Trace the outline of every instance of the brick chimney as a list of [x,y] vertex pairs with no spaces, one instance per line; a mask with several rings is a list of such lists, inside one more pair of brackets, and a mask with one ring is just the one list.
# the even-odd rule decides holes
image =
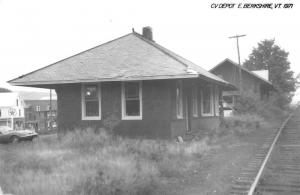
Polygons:
[[142,32],[143,37],[147,38],[148,40],[153,41],[153,37],[152,28],[149,26],[145,27],[143,27],[143,34]]

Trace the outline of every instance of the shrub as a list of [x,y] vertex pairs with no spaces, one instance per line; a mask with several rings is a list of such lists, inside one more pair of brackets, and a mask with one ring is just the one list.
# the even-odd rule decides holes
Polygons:
[[254,130],[259,129],[259,128],[264,121],[264,119],[258,115],[252,114],[241,114],[239,115],[235,115],[224,119],[223,124],[222,122],[222,127],[224,127],[228,130],[236,134],[240,135],[247,134],[253,131]]
[[267,120],[277,120],[283,118],[285,115],[285,110],[280,107],[280,98],[274,93],[267,99],[269,100],[262,100],[258,98],[255,94],[249,91],[247,91],[242,93],[242,95],[237,97],[236,101],[235,110],[235,115],[245,114],[249,114],[258,115],[262,117]]

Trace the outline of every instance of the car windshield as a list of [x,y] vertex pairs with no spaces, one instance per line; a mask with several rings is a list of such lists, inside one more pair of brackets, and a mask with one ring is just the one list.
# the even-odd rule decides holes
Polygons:
[[14,130],[10,127],[6,126],[0,126],[0,132],[4,133],[5,132],[11,131]]

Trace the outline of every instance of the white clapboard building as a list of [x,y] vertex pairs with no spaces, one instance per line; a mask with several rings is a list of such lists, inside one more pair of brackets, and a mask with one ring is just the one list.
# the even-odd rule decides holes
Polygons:
[[25,118],[24,116],[24,112],[25,104],[23,100],[19,95],[18,93],[14,92],[6,92],[4,93],[0,93],[0,126],[12,126],[12,120],[14,125],[14,129],[18,129],[23,127]]

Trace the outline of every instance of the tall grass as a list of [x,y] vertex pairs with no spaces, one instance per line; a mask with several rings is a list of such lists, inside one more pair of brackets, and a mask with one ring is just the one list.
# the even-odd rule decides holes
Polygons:
[[34,143],[22,143],[15,145],[0,145],[0,185],[4,192],[21,195],[49,194],[151,194],[157,194],[163,191],[164,182],[175,177],[180,177],[195,166],[199,165],[201,157],[211,148],[203,141],[197,141],[186,143],[179,143],[163,140],[141,140],[125,138],[110,135],[103,130],[95,131],[92,129],[77,130],[64,136],[59,142],[56,137],[46,136],[41,137]]

